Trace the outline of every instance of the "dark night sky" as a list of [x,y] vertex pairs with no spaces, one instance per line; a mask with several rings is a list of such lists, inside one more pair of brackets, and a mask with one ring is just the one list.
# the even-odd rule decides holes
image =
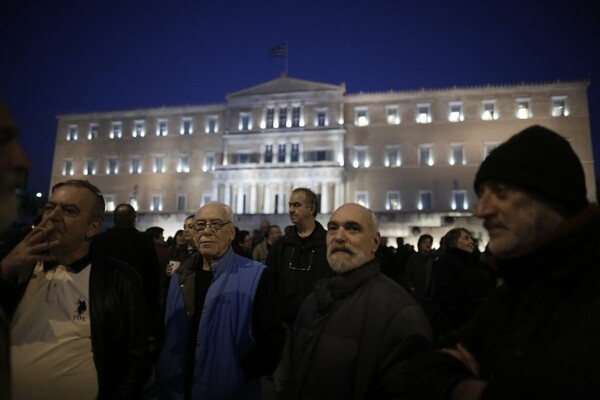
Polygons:
[[224,102],[224,95],[275,78],[283,71],[283,58],[268,58],[268,48],[286,40],[289,48],[289,76],[335,84],[345,82],[348,93],[426,88],[564,80],[590,79],[589,99],[596,160],[600,158],[600,25],[594,0],[465,1],[345,0],[282,0],[112,1],[51,1],[7,0],[0,8],[0,97],[4,99],[21,127],[23,144],[34,163],[29,177],[28,190],[47,192],[56,132],[56,115],[61,114]]

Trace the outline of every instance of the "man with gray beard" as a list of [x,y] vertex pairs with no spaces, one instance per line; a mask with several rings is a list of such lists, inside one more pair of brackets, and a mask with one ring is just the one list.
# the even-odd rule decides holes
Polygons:
[[381,240],[376,217],[371,211],[357,204],[350,203],[342,206],[333,213],[327,225],[327,259],[336,276],[319,281],[300,309],[295,323],[291,374],[293,399],[379,399],[402,396],[405,391],[404,371],[407,360],[415,353],[428,347],[431,337],[431,329],[422,309],[399,285],[381,273],[374,255]]

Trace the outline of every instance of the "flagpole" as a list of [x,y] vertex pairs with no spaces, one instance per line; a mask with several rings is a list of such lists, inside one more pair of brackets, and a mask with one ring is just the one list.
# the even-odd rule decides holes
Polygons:
[[285,45],[285,75],[288,76],[288,54],[289,54],[287,42],[286,40]]

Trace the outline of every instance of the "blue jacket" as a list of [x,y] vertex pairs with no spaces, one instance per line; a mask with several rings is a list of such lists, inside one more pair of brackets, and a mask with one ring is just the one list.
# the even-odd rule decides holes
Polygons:
[[[250,351],[254,345],[251,322],[253,305],[257,287],[265,266],[255,261],[247,259],[236,254],[229,248],[225,255],[211,266],[214,272],[214,276],[205,299],[196,342],[195,359],[191,397],[215,400],[239,398],[243,399],[260,398],[260,380],[246,380],[243,374],[241,364],[241,356]],[[186,315],[188,299],[193,301],[193,297],[186,293],[194,284],[193,271],[197,264],[202,262],[201,255],[196,255],[184,264],[182,274],[174,274],[170,284],[166,305],[165,322],[165,341],[156,366],[156,377],[159,388],[160,398],[171,399],[183,399],[184,393],[183,380],[189,321]],[[193,278],[186,277],[186,271]]]

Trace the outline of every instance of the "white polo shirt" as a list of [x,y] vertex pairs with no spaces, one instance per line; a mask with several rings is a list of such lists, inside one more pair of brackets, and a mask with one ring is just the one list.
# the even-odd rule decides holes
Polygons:
[[13,399],[76,399],[81,400],[98,398],[98,381],[92,353],[89,294],[89,279],[91,268],[89,260],[85,259],[86,265],[78,265],[79,273],[61,264],[45,271],[41,262],[37,264],[27,286],[24,296],[16,310],[11,325],[11,345],[12,395]]

